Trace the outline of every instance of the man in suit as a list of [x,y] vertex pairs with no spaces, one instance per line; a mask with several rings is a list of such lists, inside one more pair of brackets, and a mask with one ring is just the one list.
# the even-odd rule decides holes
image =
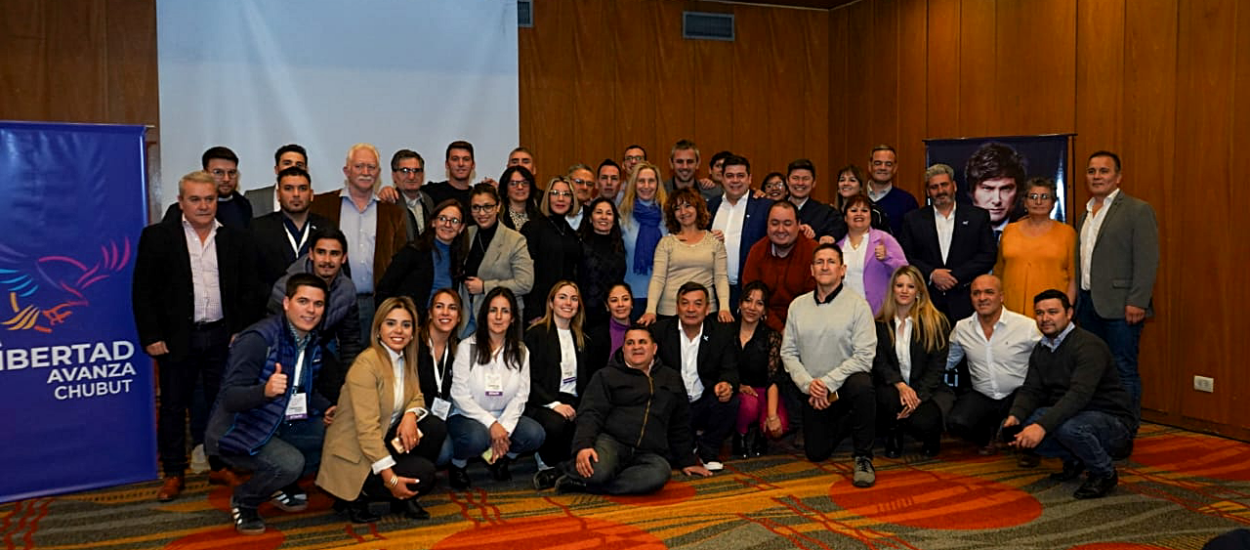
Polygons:
[[[659,349],[658,355],[662,363],[671,365],[680,372],[690,404],[691,433],[695,434],[695,451],[704,466],[712,472],[724,468],[718,459],[723,442],[733,430],[739,409],[737,360],[732,331],[708,315],[709,294],[707,288],[696,282],[686,282],[677,291],[678,317],[655,323],[653,334]],[[683,457],[675,457],[679,462]]]
[[[237,190],[240,176],[238,169],[238,156],[230,149],[223,146],[215,146],[206,150],[201,157],[203,171],[211,176],[217,186],[218,202],[216,209],[217,221],[237,229],[247,230],[253,217],[253,208],[248,199]],[[182,215],[180,203],[174,203],[166,210],[162,221],[174,220],[175,224]]]
[[952,324],[971,315],[972,309],[969,291],[970,285],[977,276],[988,272],[996,261],[997,247],[986,210],[971,206],[957,206],[955,199],[954,170],[945,164],[935,164],[925,172],[926,192],[932,204],[906,214],[898,239],[910,263],[920,269],[927,279],[934,305],[945,314]]
[[1089,156],[1086,179],[1091,196],[1078,223],[1078,252],[1076,264],[1079,281],[1077,319],[1081,326],[1103,339],[1111,349],[1122,382],[1132,398],[1134,414],[1140,417],[1141,381],[1138,371],[1138,347],[1144,319],[1152,314],[1152,295],[1159,259],[1158,228],[1154,209],[1147,203],[1120,191],[1122,178],[1120,158],[1112,152],[1098,151]]
[[318,229],[332,225],[326,218],[309,212],[313,198],[310,176],[304,169],[294,166],[280,171],[277,178],[278,199],[281,210],[255,218],[252,223],[250,231],[258,253],[256,264],[262,289],[268,289],[282,276],[296,259],[308,253],[311,245],[310,236]]
[[381,183],[378,150],[370,144],[360,142],[349,149],[343,171],[346,180],[343,190],[317,194],[310,211],[327,219],[342,230],[347,237],[351,278],[357,289],[357,297],[363,341],[368,341],[367,331],[371,324],[375,309],[374,288],[385,272],[395,254],[407,243],[406,215],[404,208],[380,200],[376,192]]
[[393,154],[391,161],[392,181],[394,186],[403,202],[401,206],[405,207],[408,212],[407,220],[407,237],[409,241],[416,239],[429,225],[431,213],[435,205],[429,195],[422,189],[425,175],[424,169],[425,161],[419,153],[408,149],[402,149]]
[[996,241],[1000,240],[1006,225],[1020,217],[1022,211],[1017,200],[1021,186],[1025,186],[1027,169],[1027,160],[1014,149],[1006,144],[991,141],[979,147],[967,161],[965,167],[965,175],[968,195],[973,205],[985,209],[989,214]]
[[786,182],[789,193],[789,200],[798,208],[798,216],[804,235],[821,243],[833,243],[846,236],[847,228],[843,219],[832,206],[812,199],[811,195],[817,183],[817,173],[814,165],[809,159],[797,159],[787,166]]
[[[132,304],[140,342],[146,353],[159,362],[160,401],[157,440],[165,481],[158,493],[158,501],[171,501],[181,493],[187,466],[186,443],[186,417],[198,381],[202,378],[206,402],[213,403],[220,385],[231,338],[259,316],[256,285],[253,280],[255,253],[243,231],[217,222],[217,182],[207,172],[199,171],[187,174],[179,181],[179,216],[144,228],[140,238],[133,279]],[[213,464],[220,477],[230,477],[217,463]]]
[[[246,191],[244,195],[250,203],[253,209],[253,216],[258,218],[268,214],[280,211],[281,206],[277,196],[277,186],[268,186],[263,188]],[[274,172],[276,177],[283,170],[292,167],[298,167],[306,171],[308,170],[306,152],[304,148],[297,144],[288,144],[279,148],[275,153],[275,161]]]
[[728,259],[727,270],[730,287],[730,300],[731,310],[737,306],[744,281],[740,277],[752,246],[766,236],[768,228],[768,211],[773,201],[766,198],[754,198],[751,189],[750,162],[745,158],[731,154],[722,158],[722,179],[724,190],[724,196],[713,198],[709,203],[708,208],[712,215],[710,230],[725,244]]
[[214,408],[206,437],[206,449],[234,466],[252,471],[251,479],[234,488],[230,504],[236,532],[247,535],[264,534],[265,526],[258,513],[259,506],[267,501],[286,512],[299,512],[308,508],[308,496],[296,483],[299,478],[318,470],[326,424],[333,419],[333,405],[317,391],[316,381],[321,362],[318,332],[326,304],[327,288],[323,280],[311,274],[298,274],[288,279],[282,314],[271,316],[247,328],[232,345],[219,400]]

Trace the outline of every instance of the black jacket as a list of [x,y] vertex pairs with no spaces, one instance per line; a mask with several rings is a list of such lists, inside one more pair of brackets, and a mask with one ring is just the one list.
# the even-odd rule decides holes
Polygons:
[[576,427],[572,449],[574,453],[586,448],[592,448],[598,434],[607,434],[623,444],[645,452],[678,457],[677,467],[683,468],[697,464],[690,427],[690,409],[688,399],[679,373],[667,367],[657,358],[651,368],[649,376],[641,371],[627,366],[618,352],[605,368],[594,374],[587,385],[576,420]]
[[930,284],[931,298],[935,306],[946,315],[952,324],[972,314],[970,291],[971,282],[978,276],[989,272],[993,267],[997,254],[997,244],[987,212],[981,208],[966,204],[957,204],[954,216],[954,231],[946,260],[943,261],[939,244],[933,206],[928,206],[909,212],[904,218],[897,238],[910,264],[918,268],[928,282],[934,269],[948,268],[959,283],[949,291],[941,291]]
[[[577,396],[560,393],[561,379],[560,364],[562,353],[557,330],[554,324],[549,328],[541,323],[526,329],[524,340],[526,347],[529,351],[530,375],[530,390],[527,410],[539,409],[554,401],[559,401],[577,407],[579,403],[578,396],[582,395],[586,385],[595,371],[592,367],[592,361],[588,354],[590,350],[590,335],[584,335],[585,344],[576,351],[577,366],[576,371],[577,380],[576,385]],[[576,347],[576,337],[573,343]]]
[[[190,347],[190,337],[194,323],[193,285],[189,254],[181,220],[180,216],[144,228],[140,237],[132,283],[132,305],[141,347],[163,340],[169,349],[168,359],[175,361],[184,359]],[[254,260],[255,253],[243,230],[224,225],[218,228],[215,239],[218,262],[220,293],[224,317],[232,334],[237,334],[261,317],[266,297],[255,280]]]
[[[282,277],[297,258],[297,253],[292,249],[284,223],[285,215],[281,212],[274,212],[253,219],[249,230],[257,255],[255,263],[261,287],[265,289],[271,289],[275,282]],[[321,228],[331,226],[331,222],[320,215],[309,213],[306,222],[309,242],[314,231]],[[308,249],[310,252],[312,243],[308,242]]]
[[[713,391],[713,387],[720,382],[728,382],[736,392],[739,385],[738,359],[736,335],[730,334],[731,326],[720,323],[710,316],[704,320],[702,339],[699,346],[697,364],[698,373],[706,394]],[[657,355],[666,365],[670,365],[680,374],[681,370],[680,327],[680,318],[672,318],[653,324],[652,335],[659,347]]]
[[557,281],[564,280],[577,281],[578,268],[581,262],[582,248],[580,239],[563,216],[545,217],[540,215],[526,223],[520,232],[526,237],[528,250],[534,263],[534,282],[530,291],[524,298],[524,321],[529,321],[541,317],[545,314],[548,293]]
[[[910,344],[910,359],[911,365],[909,386],[914,390],[921,402],[932,400],[939,408],[944,416],[949,414],[955,399],[954,391],[944,382],[944,376],[949,347],[944,347],[931,353],[925,350],[919,339],[919,326],[913,321],[912,336]],[[892,385],[903,381],[899,362],[887,322],[876,321],[877,345],[872,371],[875,384],[879,386]]]

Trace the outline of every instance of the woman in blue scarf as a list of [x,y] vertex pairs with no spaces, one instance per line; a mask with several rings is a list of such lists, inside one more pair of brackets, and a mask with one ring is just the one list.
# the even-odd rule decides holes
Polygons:
[[637,164],[629,177],[619,209],[627,262],[625,280],[636,292],[633,301],[634,310],[631,317],[636,319],[646,311],[647,291],[651,278],[655,249],[661,238],[668,233],[663,220],[662,206],[666,200],[666,192],[660,184],[660,169],[655,165],[644,161]]

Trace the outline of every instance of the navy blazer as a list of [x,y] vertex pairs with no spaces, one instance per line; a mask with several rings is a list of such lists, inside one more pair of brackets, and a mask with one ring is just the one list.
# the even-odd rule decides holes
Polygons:
[[[753,192],[749,191],[742,199],[747,201],[745,217],[742,228],[741,241],[739,248],[739,274],[741,274],[752,246],[767,235],[767,215],[774,201],[767,198],[753,198]],[[715,222],[716,216],[724,196],[718,196],[708,201],[708,208],[711,216],[707,230],[711,231],[711,227]],[[748,282],[740,279],[739,287]]]
[[[249,232],[257,252],[255,264],[262,288],[269,289],[285,274],[292,263],[297,259],[297,255],[291,247],[284,221],[285,214],[279,211],[263,215],[253,219]],[[329,220],[317,214],[309,213],[305,223],[308,225],[309,253],[312,249],[311,235],[317,230],[331,225]]]
[[929,205],[910,212],[905,216],[897,237],[910,263],[920,270],[928,283],[935,268],[948,268],[959,283],[953,288],[944,292],[938,290],[930,284],[931,297],[936,307],[946,315],[952,324],[971,315],[973,310],[970,300],[970,284],[977,276],[987,273],[993,268],[997,255],[997,243],[987,211],[978,207],[966,204],[957,204],[955,211],[955,225],[947,258],[943,261],[939,244],[933,206]]

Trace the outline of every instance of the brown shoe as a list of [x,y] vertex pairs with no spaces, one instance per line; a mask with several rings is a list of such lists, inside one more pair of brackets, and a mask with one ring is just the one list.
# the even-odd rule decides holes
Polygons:
[[210,471],[208,475],[208,480],[210,484],[232,487],[242,484],[243,480],[229,468],[221,468],[223,469]]
[[158,502],[170,502],[177,498],[180,494],[184,487],[184,479],[182,475],[176,476],[168,476],[164,478],[164,482],[157,495]]

